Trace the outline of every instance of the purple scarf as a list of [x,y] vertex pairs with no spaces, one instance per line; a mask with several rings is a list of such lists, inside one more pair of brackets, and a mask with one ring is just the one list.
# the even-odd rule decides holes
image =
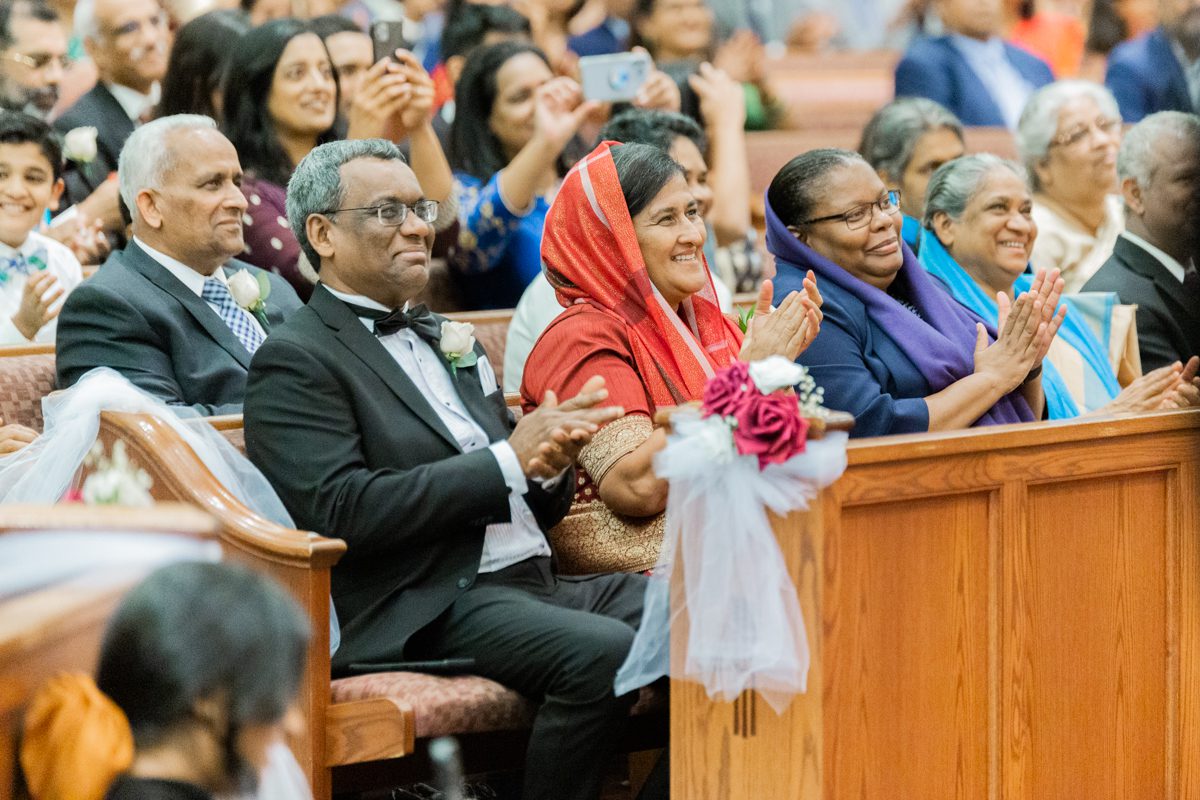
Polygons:
[[[906,296],[920,312],[920,318],[885,292],[855,277],[798,240],[766,201],[766,244],[778,263],[786,263],[803,274],[810,269],[816,274],[818,283],[831,283],[860,299],[871,318],[908,357],[935,393],[973,373],[977,318],[941,289],[921,266],[907,245],[902,240],[903,265],[894,280],[902,296]],[[1032,421],[1036,418],[1017,389],[1001,399],[974,424],[991,425]],[[996,331],[985,323],[991,341],[995,339]]]

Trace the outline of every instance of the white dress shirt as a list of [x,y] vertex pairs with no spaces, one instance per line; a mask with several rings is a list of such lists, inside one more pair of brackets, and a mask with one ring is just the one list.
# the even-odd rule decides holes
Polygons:
[[[58,242],[32,231],[21,246],[15,249],[0,242],[0,264],[18,256],[30,257],[41,252],[46,261],[46,271],[56,276],[56,283],[46,291],[51,293],[57,287],[64,289],[64,295],[51,307],[60,310],[67,294],[82,281],[81,265],[70,249]],[[0,345],[18,345],[30,343],[13,322],[12,318],[19,310],[27,281],[30,276],[14,274],[0,285]],[[56,319],[50,319],[37,333],[32,341],[39,343],[54,343],[56,331]]]
[[999,109],[1009,129],[1015,130],[1022,111],[1035,89],[1021,74],[1008,58],[1003,40],[996,36],[984,41],[959,34],[952,34],[950,40],[986,88]]
[[1186,267],[1173,257],[1135,234],[1125,231],[1120,235],[1155,257],[1170,273],[1177,280],[1182,284],[1187,274],[1193,271],[1194,267],[1190,262]]
[[119,104],[129,118],[135,125],[139,125],[158,103],[161,97],[161,88],[159,83],[155,82],[148,94],[144,94],[130,87],[113,83],[104,83],[105,87]]
[[[179,280],[193,293],[198,297],[202,297],[203,286],[208,277],[213,277],[228,285],[228,280],[223,267],[218,267],[211,276],[205,276],[174,258],[152,248],[139,238],[135,236],[132,240],[140,247],[153,259]],[[245,315],[264,338],[267,334],[253,313],[247,311]],[[205,301],[208,306],[220,317],[219,306],[214,302]],[[222,316],[221,317],[222,324],[227,324]]]
[[[490,524],[486,529],[479,573],[494,572],[533,557],[551,555],[550,547],[524,497],[528,490],[528,483],[517,455],[506,439],[489,444],[488,436],[464,406],[447,369],[441,364],[442,356],[409,328],[402,328],[394,333],[378,337],[379,341],[430,404],[465,453],[487,447],[496,459],[509,491],[511,522]],[[480,357],[476,367],[484,396],[489,395],[498,389],[495,373],[486,357]],[[386,312],[391,309],[367,297],[340,292],[322,284],[334,296],[350,304]],[[374,320],[360,316],[365,327],[374,334]],[[560,478],[542,484],[550,489]]]

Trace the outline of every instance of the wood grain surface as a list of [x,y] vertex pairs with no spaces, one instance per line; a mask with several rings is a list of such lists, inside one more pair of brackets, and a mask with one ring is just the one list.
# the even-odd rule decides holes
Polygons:
[[847,474],[822,496],[818,512],[792,515],[775,528],[796,582],[815,660],[807,691],[779,718],[751,694],[731,703],[711,702],[699,686],[672,681],[673,797],[694,800],[761,798],[848,800],[952,798],[964,800],[1189,800],[1200,797],[1200,496],[1200,412],[1173,413],[868,440],[851,444]]

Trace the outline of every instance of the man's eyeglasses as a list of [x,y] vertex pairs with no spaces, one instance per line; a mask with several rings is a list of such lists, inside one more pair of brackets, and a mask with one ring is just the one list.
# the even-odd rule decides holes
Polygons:
[[886,195],[877,201],[861,204],[844,213],[809,219],[797,224],[802,225],[809,225],[823,222],[839,220],[843,221],[850,230],[856,230],[868,226],[873,218],[873,209],[878,208],[880,212],[886,215],[894,215],[899,213],[901,192],[897,190],[889,190]]
[[380,225],[387,227],[398,227],[404,224],[410,210],[416,214],[417,218],[427,223],[433,223],[438,216],[439,202],[432,200],[419,200],[411,206],[401,202],[385,203],[376,206],[336,209],[325,213],[329,215],[350,211],[369,211],[374,212]]
[[54,55],[42,53],[24,54],[14,52],[5,54],[5,58],[21,64],[34,71],[40,71],[56,63],[64,71],[70,68],[74,62],[66,55]]
[[1050,143],[1051,146],[1069,147],[1078,143],[1088,136],[1094,130],[1111,137],[1120,129],[1122,123],[1119,118],[1102,117],[1092,122],[1077,126],[1053,138]]

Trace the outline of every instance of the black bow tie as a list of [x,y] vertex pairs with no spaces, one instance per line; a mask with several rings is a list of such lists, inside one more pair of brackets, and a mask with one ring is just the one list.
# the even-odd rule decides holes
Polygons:
[[423,303],[408,310],[396,309],[389,312],[367,308],[347,303],[351,310],[359,317],[374,320],[374,332],[377,337],[390,335],[404,328],[409,328],[425,341],[432,343],[439,341],[441,336],[439,323]]

